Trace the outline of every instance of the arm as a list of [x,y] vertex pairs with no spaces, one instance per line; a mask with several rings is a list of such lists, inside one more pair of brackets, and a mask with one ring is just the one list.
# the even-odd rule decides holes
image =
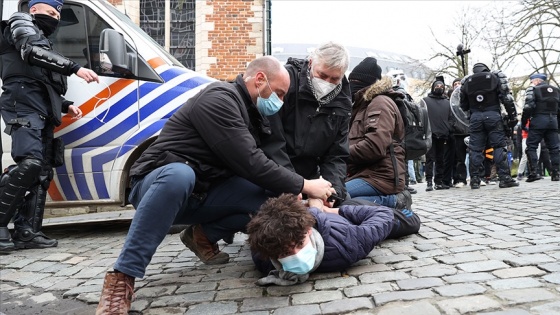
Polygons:
[[534,97],[534,87],[530,86],[526,91],[525,103],[523,108],[522,117],[521,127],[525,130],[527,122],[529,120],[532,115],[532,112],[536,105]]
[[350,228],[357,230],[357,235],[364,236],[360,238],[366,240],[369,244],[361,244],[365,248],[371,245],[371,249],[385,239],[391,233],[394,216],[393,210],[387,207],[379,205],[378,206],[362,205],[346,205],[339,208],[339,214],[353,224]]
[[322,177],[332,183],[338,197],[344,199],[346,195],[346,189],[345,185],[347,165],[346,164],[349,154],[349,147],[348,134],[350,119],[349,115],[341,120],[336,140],[331,144],[326,154],[321,158],[320,167],[320,172]]

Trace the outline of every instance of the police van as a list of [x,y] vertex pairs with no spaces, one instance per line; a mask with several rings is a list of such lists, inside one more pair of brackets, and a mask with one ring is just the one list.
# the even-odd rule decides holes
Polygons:
[[[75,75],[68,77],[68,91],[64,97],[74,102],[83,112],[83,118],[74,120],[68,115],[63,117],[61,125],[55,129],[55,137],[61,137],[65,144],[64,165],[55,169],[55,174],[49,189],[49,206],[75,206],[91,204],[126,204],[128,192],[130,167],[146,148],[155,140],[168,118],[192,96],[214,80],[186,68],[121,12],[106,0],[65,0],[61,13],[61,20],[57,31],[49,37],[55,50],[83,66],[94,70],[99,74],[100,83],[86,83]],[[27,0],[0,0],[2,19],[6,20],[20,8],[27,12]],[[10,154],[11,142],[10,137],[2,132],[2,167],[14,164]],[[2,131],[5,126],[2,120]]]

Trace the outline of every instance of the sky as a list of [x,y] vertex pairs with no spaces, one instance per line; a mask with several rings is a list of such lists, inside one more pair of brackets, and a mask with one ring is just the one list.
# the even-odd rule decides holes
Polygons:
[[[482,10],[494,1],[368,1],[314,1],[272,0],[271,12],[272,26],[272,44],[279,43],[299,43],[320,44],[331,40],[344,45],[382,50],[407,55],[416,59],[423,60],[433,55],[431,45],[434,41],[430,28],[436,33],[439,39],[447,43],[455,49],[460,42],[460,38],[450,34],[449,30],[453,27],[453,23],[462,9]],[[474,48],[471,57],[476,57]],[[479,54],[480,59],[488,58]]]

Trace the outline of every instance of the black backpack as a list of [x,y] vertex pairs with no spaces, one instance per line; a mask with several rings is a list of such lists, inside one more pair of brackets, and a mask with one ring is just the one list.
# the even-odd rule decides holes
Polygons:
[[400,96],[392,97],[398,108],[403,119],[405,130],[405,138],[403,142],[403,146],[405,149],[405,160],[414,160],[426,154],[431,147],[432,143],[431,136],[431,131],[428,114],[426,109],[421,107],[413,101],[409,95],[401,94],[395,94]]

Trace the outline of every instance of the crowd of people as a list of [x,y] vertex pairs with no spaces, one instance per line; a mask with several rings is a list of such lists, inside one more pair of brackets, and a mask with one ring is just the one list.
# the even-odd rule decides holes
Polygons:
[[[425,178],[428,190],[465,186],[470,175],[470,187],[477,190],[495,167],[501,189],[520,185],[512,178],[508,159],[506,131],[519,123],[505,74],[475,63],[472,75],[454,80],[450,89],[440,76],[432,84],[430,93],[420,101],[431,128],[431,148],[426,152],[424,162],[407,161],[405,139],[408,128],[399,100],[410,97],[394,78],[385,75],[374,57],[366,57],[346,76],[349,65],[348,51],[340,44],[329,42],[318,47],[305,59],[290,58],[284,66],[272,56],[256,57],[233,82],[214,82],[192,97],[168,119],[158,137],[133,164],[130,170],[131,191],[128,198],[136,210],[123,246],[112,271],[107,272],[96,314],[127,314],[131,304],[136,278],[143,278],[150,261],[173,224],[186,224],[179,238],[204,264],[226,264],[230,258],[217,242],[232,243],[235,233],[246,232],[256,268],[267,275],[257,281],[259,285],[291,285],[305,281],[311,272],[343,270],[365,257],[384,239],[406,236],[420,231],[420,219],[412,210],[412,185]],[[30,0],[30,13],[18,12],[2,25],[3,94],[0,98],[2,113],[12,139],[12,157],[17,164],[2,174],[0,183],[0,253],[5,254],[17,249],[55,247],[58,243],[40,232],[46,192],[52,177],[52,167],[60,162],[54,151],[53,128],[60,123],[61,111],[80,118],[81,110],[62,97],[66,91],[66,76],[75,74],[88,82],[99,81],[96,72],[84,68],[54,52],[47,38],[58,26],[63,0]],[[531,78],[521,124],[526,133],[527,183],[541,178],[536,167],[538,145],[543,139],[550,155],[550,173],[553,181],[559,181],[558,123],[560,91],[546,83],[546,76],[535,73]],[[460,108],[470,114],[468,129],[458,123],[451,110],[448,90],[460,89]],[[47,58],[63,65],[57,72],[50,68]],[[15,216],[15,232],[11,234],[6,225]],[[505,110],[506,124],[502,123],[502,105]]]

